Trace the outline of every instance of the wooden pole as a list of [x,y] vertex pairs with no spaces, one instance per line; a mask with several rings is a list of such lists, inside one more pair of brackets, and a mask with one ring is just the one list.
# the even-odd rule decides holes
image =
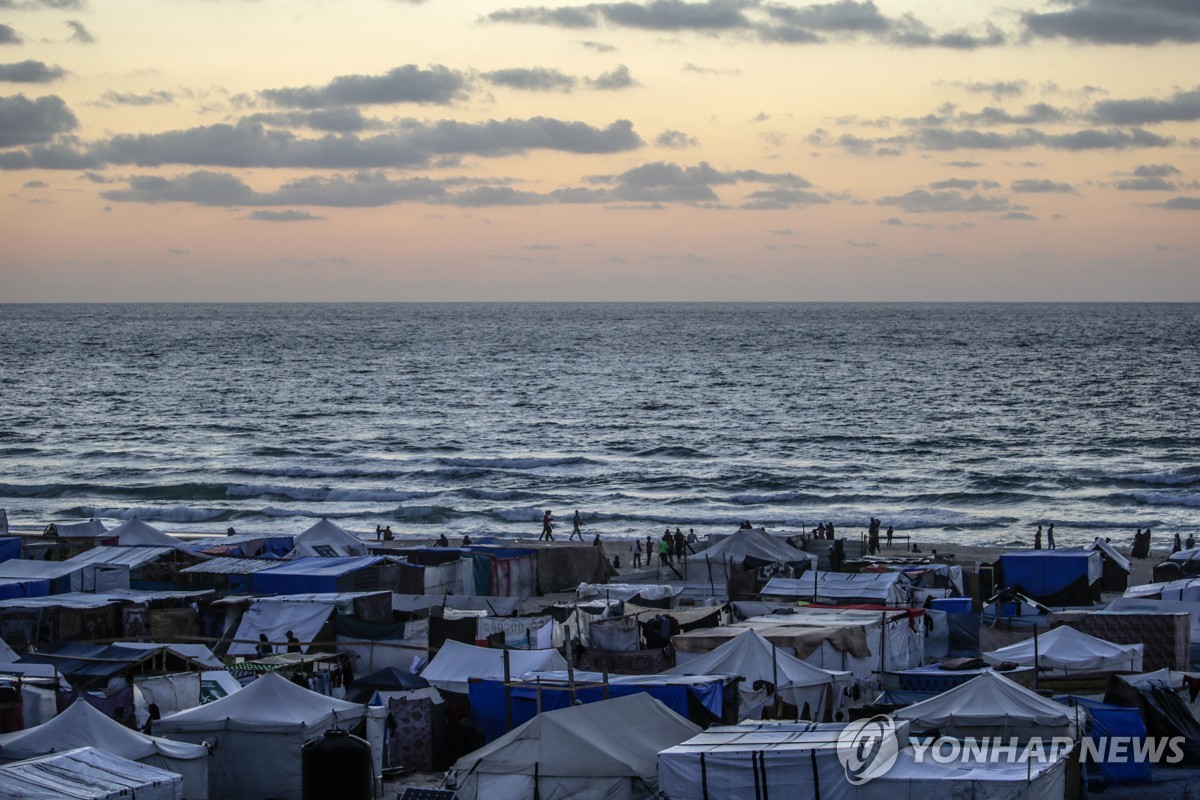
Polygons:
[[513,718],[511,676],[510,653],[506,648],[503,652],[503,669],[505,693],[505,702],[506,732],[512,730],[513,726]]
[[1039,637],[1038,626],[1035,624],[1033,628],[1034,636],[1033,635],[1034,647],[1034,666],[1035,670],[1034,679],[1034,683],[1035,689],[1039,687]]

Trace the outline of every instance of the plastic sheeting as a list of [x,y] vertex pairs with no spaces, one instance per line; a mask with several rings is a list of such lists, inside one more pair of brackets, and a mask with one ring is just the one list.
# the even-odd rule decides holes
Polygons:
[[1008,662],[1024,666],[1035,666],[1065,673],[1087,671],[1117,671],[1140,672],[1142,668],[1144,644],[1119,645],[1093,637],[1066,626],[1038,635],[1037,640],[1031,639],[982,654],[983,659],[993,666]]
[[0,800],[112,800],[134,798],[138,800],[181,800],[183,796],[182,779],[179,775],[88,747],[55,754],[0,767]]
[[934,698],[896,711],[896,718],[910,721],[915,728],[938,730],[943,736],[1051,736],[1074,735],[1076,731],[1075,714],[1056,703],[994,672],[987,672]]
[[[4,537],[0,539],[0,562],[21,558],[21,539],[18,537]],[[0,534],[6,533],[6,530],[0,530]]]
[[200,705],[200,673],[182,673],[180,674],[156,676],[136,680],[134,686],[134,700],[138,727],[144,726],[149,718],[149,705],[157,705],[161,716],[168,716]]
[[[295,603],[263,602],[256,599],[243,615],[234,639],[228,651],[229,655],[255,656],[260,634],[265,634],[269,642],[284,643],[287,639],[286,634],[290,629],[301,643],[301,652],[307,652],[307,643],[313,641],[324,626],[334,610],[334,603]],[[275,650],[286,650],[284,646],[276,645]]]
[[62,562],[13,559],[0,563],[0,579],[45,580],[50,582],[52,593],[84,592],[99,593],[129,588],[129,567],[117,565],[96,565],[70,561]]
[[384,561],[384,557],[317,557],[299,558],[253,573],[250,579],[256,593],[287,595],[309,593],[337,593],[341,587],[340,579],[354,572],[371,567]]
[[366,556],[369,551],[364,541],[327,519],[323,518],[302,533],[294,537],[294,550],[289,554],[288,558]]
[[836,605],[867,604],[902,606],[907,604],[910,580],[901,572],[875,573],[857,573],[813,572],[796,579],[775,577],[770,580],[760,593],[761,597],[782,597]]
[[1103,568],[1100,551],[1091,550],[1059,550],[1049,551],[1026,551],[1003,553],[1000,558],[1006,587],[1017,589],[1035,599],[1040,600],[1062,593],[1078,581],[1084,580],[1089,588],[1101,580]]
[[973,800],[1060,800],[1067,795],[1066,758],[1064,753],[1055,757],[1047,752],[1042,760],[1037,755],[1018,757],[1007,761],[986,756],[980,761],[971,757],[945,764],[938,763],[928,754],[918,763],[914,750],[906,748],[899,752],[895,763],[886,773],[857,788],[856,800],[928,800],[932,798],[969,798]]

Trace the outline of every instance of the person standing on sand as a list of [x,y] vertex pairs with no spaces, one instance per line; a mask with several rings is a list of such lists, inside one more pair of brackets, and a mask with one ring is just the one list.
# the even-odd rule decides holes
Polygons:
[[1056,545],[1054,535],[1054,524],[1050,523],[1047,529],[1047,546],[1050,551],[1056,549]]
[[1180,552],[1183,548],[1181,536],[1178,532],[1174,536],[1173,541],[1172,554]]
[[893,528],[890,524],[886,532],[886,546],[890,549],[893,543],[894,532]]
[[668,535],[665,533],[659,543],[658,549],[660,561],[660,566],[671,566],[671,544]]
[[677,527],[673,537],[673,546],[676,556],[681,562],[686,560],[687,552],[687,547],[685,537],[680,528]]
[[645,566],[648,568],[652,566],[652,562],[655,551],[653,538],[647,534],[645,546]]
[[573,529],[568,541],[573,540],[577,535],[581,542],[584,541],[581,529],[582,522],[579,510],[575,510],[573,520]]
[[1185,543],[1185,549],[1190,550],[1195,547],[1195,540],[1194,535],[1190,534]]
[[640,568],[642,563],[641,554],[641,543],[640,539],[635,539],[632,547],[633,555],[632,564],[633,568]]
[[552,514],[550,510],[546,510],[542,520],[542,531],[538,540],[553,541],[552,531],[553,527]]
[[1036,533],[1035,533],[1033,550],[1042,550],[1042,526],[1038,525]]

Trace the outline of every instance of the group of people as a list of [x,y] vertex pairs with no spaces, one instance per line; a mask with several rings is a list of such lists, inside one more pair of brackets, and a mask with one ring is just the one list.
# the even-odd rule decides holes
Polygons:
[[384,526],[377,525],[376,530],[376,536],[378,542],[380,540],[385,541],[393,541],[395,537],[391,529],[390,525]]
[[[875,555],[881,552],[880,534],[881,520],[871,517],[868,530],[868,555]],[[893,542],[894,532],[893,526],[889,525],[886,534],[886,545],[890,548]]]
[[[1056,550],[1056,543],[1054,533],[1054,524],[1050,523],[1047,527],[1046,532],[1046,548],[1052,550]],[[1034,537],[1034,550],[1041,550],[1043,539],[1043,526],[1038,524]]]
[[[673,532],[667,527],[656,545],[652,536],[646,536],[644,548],[645,558],[644,563],[646,567],[651,566],[653,555],[657,552],[661,566],[672,566],[675,559],[685,560],[689,550],[694,551],[691,545],[696,543],[698,539],[693,529],[689,529],[689,533],[685,535],[678,526]],[[643,546],[641,541],[635,539],[633,545],[633,568],[643,567]]]
[[832,522],[828,523],[820,523],[817,527],[812,529],[810,533],[811,538],[815,540],[836,540],[836,534],[835,528]]
[[1175,533],[1173,542],[1172,553],[1178,553],[1185,549],[1190,550],[1195,547],[1195,537],[1190,533],[1185,542],[1181,539],[1181,534]]
[[[553,533],[555,526],[554,518],[551,510],[545,510],[542,520],[542,530],[537,541],[554,541]],[[577,537],[580,542],[585,541],[582,531],[582,518],[581,513],[577,508],[574,512],[572,523],[572,531],[567,541],[573,540]],[[596,533],[592,545],[601,546],[600,535]]]
[[[261,659],[274,654],[274,648],[265,633],[260,633],[258,643],[256,646],[256,657]],[[286,653],[301,653],[301,643],[291,629],[286,632]]]

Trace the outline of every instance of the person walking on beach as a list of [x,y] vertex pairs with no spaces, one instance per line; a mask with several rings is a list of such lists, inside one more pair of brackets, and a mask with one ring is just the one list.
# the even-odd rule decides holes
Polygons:
[[1185,543],[1185,549],[1189,550],[1194,549],[1195,545],[1194,535],[1190,534]]
[[1038,525],[1035,535],[1034,539],[1034,543],[1033,550],[1042,550],[1042,526]]
[[552,514],[550,510],[546,510],[542,520],[542,531],[538,540],[553,541],[552,530],[553,532],[553,527]]
[[648,569],[652,564],[654,553],[656,552],[653,537],[647,534],[645,545],[645,565]]
[[1050,523],[1047,529],[1047,546],[1050,551],[1056,549],[1056,545],[1054,535],[1054,524]]
[[886,532],[886,544],[889,549],[892,547],[893,541],[894,532],[893,528],[890,524]]
[[660,565],[671,566],[672,564],[671,556],[672,544],[672,540],[669,530],[661,537],[659,544]]
[[673,537],[673,547],[675,555],[681,562],[686,560],[687,554],[687,547],[685,537],[680,528],[678,526]]
[[632,564],[633,568],[640,568],[642,563],[641,552],[642,548],[640,539],[635,539],[633,544],[632,551],[633,551]]
[[575,510],[573,520],[573,529],[568,541],[573,540],[577,535],[581,542],[584,541],[581,529],[582,522],[579,510]]

